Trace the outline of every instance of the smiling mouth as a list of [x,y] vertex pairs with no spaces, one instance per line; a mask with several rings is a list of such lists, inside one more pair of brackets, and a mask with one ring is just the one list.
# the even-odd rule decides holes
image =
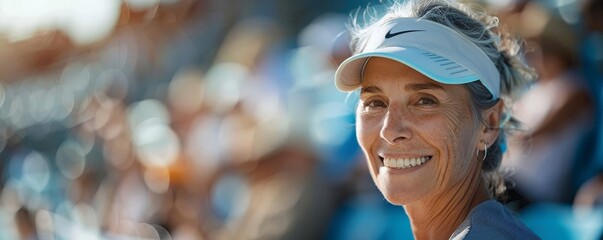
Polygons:
[[423,164],[429,160],[432,159],[432,156],[423,156],[425,157],[411,158],[401,158],[397,159],[391,158],[386,158],[380,157],[385,167],[400,169],[403,169],[415,167],[419,166]]

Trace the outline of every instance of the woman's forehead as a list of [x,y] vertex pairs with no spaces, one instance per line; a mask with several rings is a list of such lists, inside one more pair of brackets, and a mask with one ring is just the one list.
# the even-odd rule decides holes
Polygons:
[[368,60],[365,65],[362,72],[363,78],[369,80],[374,78],[385,77],[391,77],[391,75],[403,77],[406,76],[415,78],[419,78],[421,80],[428,80],[433,81],[433,80],[412,68],[406,65],[396,61],[385,58],[377,57],[373,57]]
[[424,87],[430,87],[445,88],[445,84],[440,83],[428,77],[406,65],[396,61],[384,58],[380,58],[371,58],[365,65],[362,78],[362,87],[373,85],[379,86],[380,85],[395,83],[404,86],[409,84],[418,86],[413,89]]

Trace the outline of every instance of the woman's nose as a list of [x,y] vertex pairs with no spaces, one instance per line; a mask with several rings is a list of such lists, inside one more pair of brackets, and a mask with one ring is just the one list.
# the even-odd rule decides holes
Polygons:
[[383,119],[382,127],[380,133],[381,138],[385,140],[390,144],[394,144],[399,143],[412,138],[412,132],[409,126],[408,116],[408,112],[405,112],[400,109],[390,109],[387,113]]

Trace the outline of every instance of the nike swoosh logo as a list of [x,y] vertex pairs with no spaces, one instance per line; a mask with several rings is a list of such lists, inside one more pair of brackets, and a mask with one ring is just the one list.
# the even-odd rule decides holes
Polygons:
[[385,36],[386,39],[389,39],[390,38],[398,35],[412,32],[424,31],[426,30],[409,30],[393,33],[391,33],[391,29]]

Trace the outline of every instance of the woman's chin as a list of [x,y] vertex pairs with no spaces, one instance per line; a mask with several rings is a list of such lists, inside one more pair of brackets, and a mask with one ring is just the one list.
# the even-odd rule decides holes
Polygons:
[[430,192],[426,190],[431,188],[427,185],[416,183],[406,184],[400,181],[391,181],[391,179],[384,179],[382,178],[378,180],[377,187],[385,199],[391,204],[400,206],[405,205],[411,204],[419,200]]
[[397,192],[399,193],[390,193],[382,191],[381,192],[382,194],[387,201],[393,205],[401,206],[410,204],[415,202],[419,200],[420,198],[415,194],[403,193]]

